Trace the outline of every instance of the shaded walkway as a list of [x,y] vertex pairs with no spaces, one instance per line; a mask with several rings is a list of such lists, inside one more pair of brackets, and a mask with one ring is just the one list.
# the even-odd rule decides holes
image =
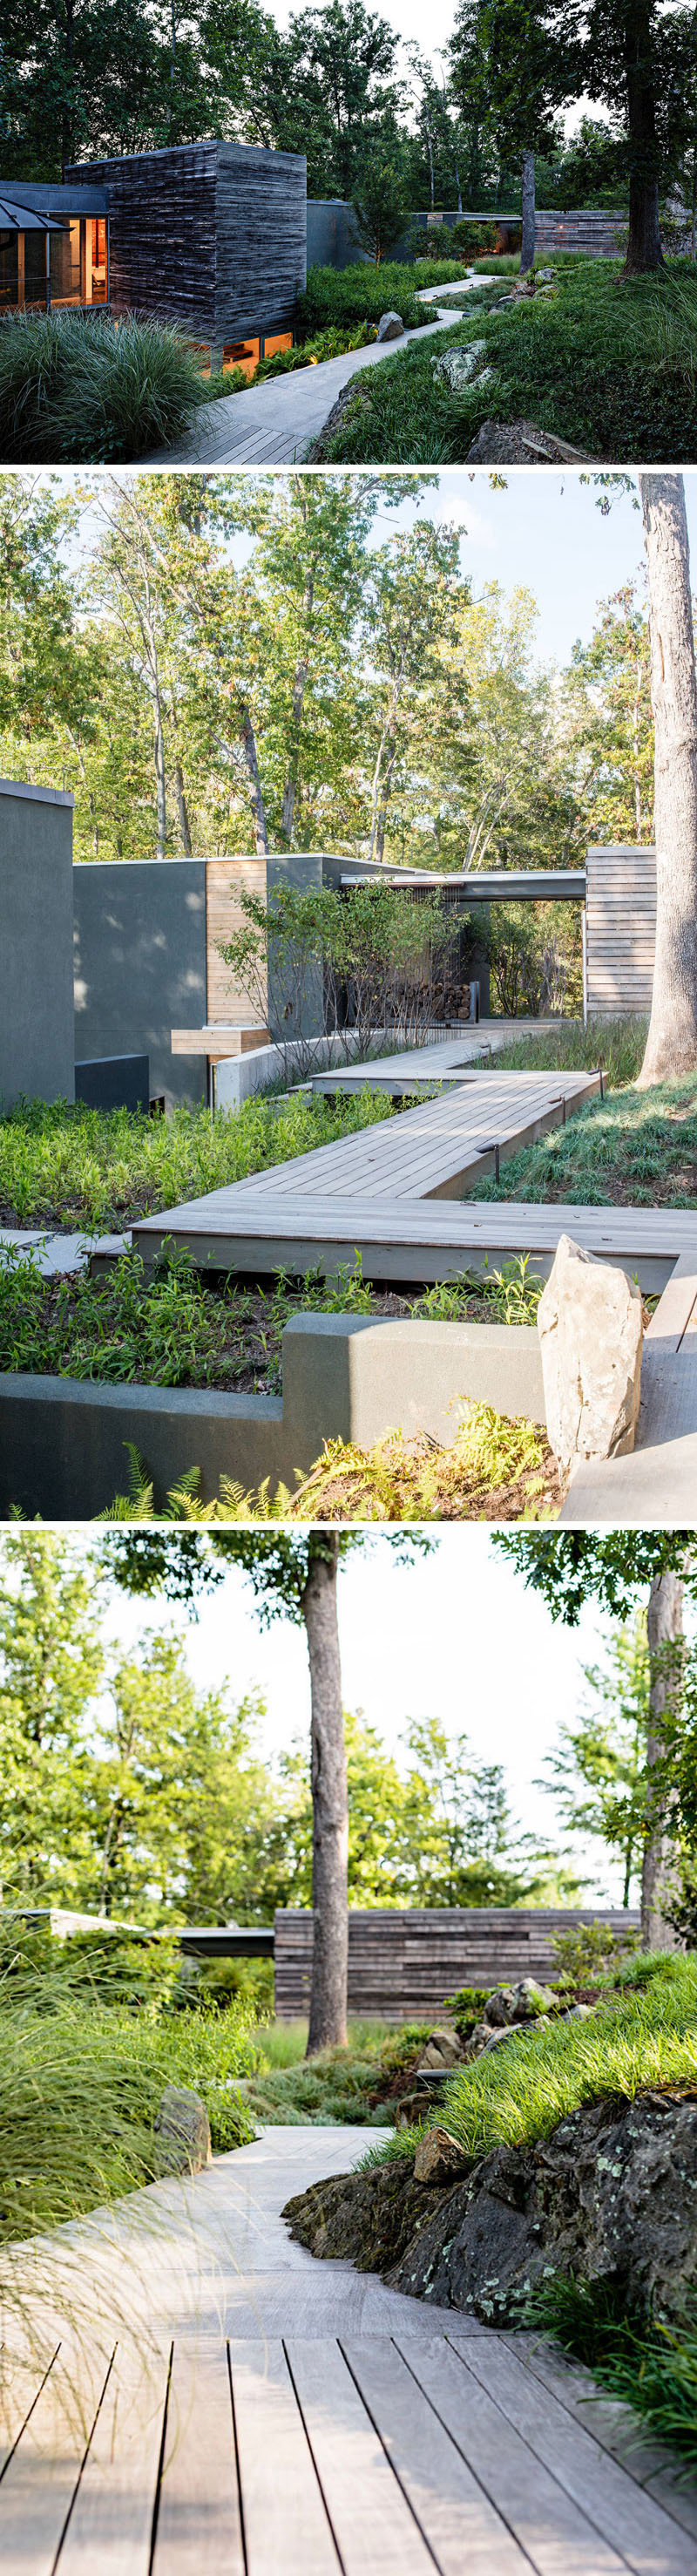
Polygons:
[[[9,2576],[242,2576],[433,2576],[615,2576],[683,2576],[697,2568],[697,2503],[626,2413],[532,2337],[497,2334],[460,2315],[407,2299],[340,2262],[319,2263],[289,2240],[280,2213],[286,2197],[312,2179],[346,2168],[366,2142],[365,2130],[277,2128],[188,2183],[163,2183],[19,2253],[16,2276],[32,2302],[44,2348],[41,2364],[26,2324],[16,2343],[0,2447],[0,2560]],[[48,2296],[45,2259],[57,2265]]]
[[[451,307],[439,309],[438,318],[417,331],[406,331],[399,340],[373,343],[344,355],[250,386],[247,391],[223,397],[203,408],[183,442],[156,452],[143,461],[152,466],[288,463],[301,460],[308,446],[317,439],[345,385],[362,369],[396,357],[417,341],[420,346],[447,325],[455,325],[464,318],[463,313]],[[481,283],[480,279],[463,281],[463,291]]]

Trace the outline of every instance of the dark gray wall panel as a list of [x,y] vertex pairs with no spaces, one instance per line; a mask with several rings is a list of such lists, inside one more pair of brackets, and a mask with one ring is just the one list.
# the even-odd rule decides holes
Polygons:
[[0,781],[0,892],[3,934],[0,943],[0,1100],[8,1107],[22,1094],[50,1101],[74,1096],[72,969],[72,795]]
[[185,861],[85,863],[74,869],[75,1054],[81,1059],[147,1053],[150,1058],[150,1095],[164,1095],[168,1102],[205,1099],[205,1060],[172,1056],[170,1038],[172,1027],[196,1028],[205,1022],[206,972],[205,862]]

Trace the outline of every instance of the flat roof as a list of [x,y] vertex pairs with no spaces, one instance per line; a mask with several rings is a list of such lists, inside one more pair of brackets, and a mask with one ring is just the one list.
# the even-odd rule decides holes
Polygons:
[[349,885],[356,882],[373,882],[381,879],[393,886],[401,884],[459,891],[470,904],[495,901],[586,900],[586,869],[440,871],[410,868],[391,868],[377,863],[343,862],[341,882]]
[[74,804],[73,792],[42,787],[22,782],[0,779],[0,795],[72,808]]
[[38,182],[25,183],[16,179],[7,182],[0,176],[0,197],[6,205],[14,204],[19,215],[23,207],[35,214],[57,215],[82,214],[105,215],[109,209],[106,189],[93,185]]

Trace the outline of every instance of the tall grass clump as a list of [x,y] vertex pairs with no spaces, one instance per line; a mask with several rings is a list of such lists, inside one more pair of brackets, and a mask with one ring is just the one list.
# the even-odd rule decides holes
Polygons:
[[625,2308],[621,2293],[607,2283],[559,2276],[538,2287],[526,2306],[524,2323],[552,2333],[565,2351],[591,2370],[598,2386],[631,2405],[657,2440],[669,2443],[693,2477],[697,2470],[697,2308],[692,2300],[678,2325]]
[[642,364],[647,374],[654,379],[671,380],[694,402],[697,385],[697,282],[693,272],[691,276],[670,275],[660,280],[660,293],[639,312],[629,314],[624,325],[624,338],[628,359]]
[[0,451],[5,462],[128,462],[182,437],[200,404],[210,397],[198,353],[173,327],[129,314],[114,328],[104,314],[91,320],[69,311],[44,315],[21,313],[5,318],[0,329]]
[[560,1021],[559,1027],[513,1038],[495,1055],[496,1070],[603,1070],[612,1089],[635,1083],[645,1050],[648,1022],[643,1016],[630,1015],[604,1020],[589,1018],[586,1026],[579,1020]]

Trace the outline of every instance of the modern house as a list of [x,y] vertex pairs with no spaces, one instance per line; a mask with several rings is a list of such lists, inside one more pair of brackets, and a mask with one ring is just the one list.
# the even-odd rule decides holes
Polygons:
[[296,301],[306,278],[306,165],[304,157],[234,143],[213,141],[72,166],[61,185],[0,183],[0,310],[104,306],[116,320],[130,311],[174,323],[209,350],[215,363],[253,367],[260,356],[291,344]]

